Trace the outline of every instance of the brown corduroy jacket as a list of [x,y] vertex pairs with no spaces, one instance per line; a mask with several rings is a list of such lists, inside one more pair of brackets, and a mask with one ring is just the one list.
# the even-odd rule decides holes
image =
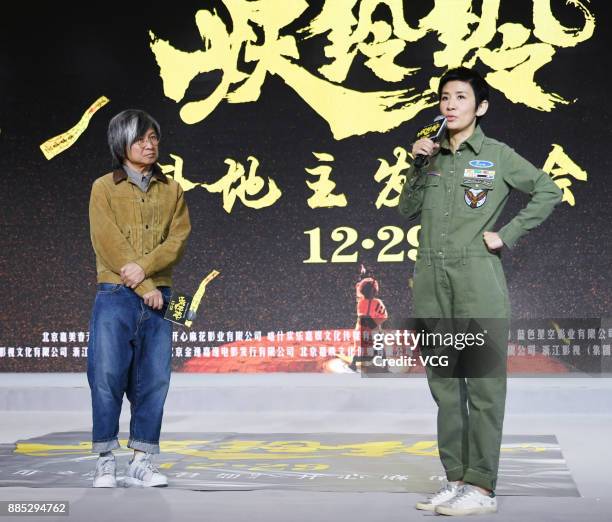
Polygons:
[[178,183],[164,175],[158,166],[154,165],[150,186],[146,193],[131,183],[123,169],[118,169],[99,178],[93,183],[89,209],[91,240],[96,256],[97,282],[102,283],[121,283],[120,270],[127,262],[134,262],[141,266],[145,273],[145,278],[134,290],[140,297],[160,286],[172,286],[172,268],[182,257],[191,228],[188,211],[182,189]]

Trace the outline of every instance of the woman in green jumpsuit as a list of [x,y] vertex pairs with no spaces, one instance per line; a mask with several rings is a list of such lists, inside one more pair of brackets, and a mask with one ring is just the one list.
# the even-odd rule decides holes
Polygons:
[[[506,395],[506,358],[510,305],[500,255],[503,245],[512,248],[520,237],[543,222],[561,200],[562,192],[545,172],[535,167],[505,144],[485,136],[478,122],[488,110],[488,85],[477,72],[463,67],[449,71],[441,78],[439,86],[440,111],[447,120],[446,135],[439,144],[425,138],[414,142],[412,154],[429,156],[423,168],[411,167],[399,201],[399,212],[411,219],[421,215],[420,244],[415,268],[413,291],[415,318],[450,318],[454,328],[464,329],[468,323],[487,331],[487,344],[482,348],[467,347],[462,351],[451,349],[451,359],[455,364],[463,357],[471,368],[463,361],[463,374],[450,374],[426,367],[429,387],[438,408],[438,449],[448,482],[436,495],[415,507],[449,515],[458,515],[494,512],[497,508],[495,495]],[[513,188],[531,195],[529,203],[508,223],[496,232],[492,231]],[[448,349],[436,348],[436,353],[450,354]],[[487,359],[487,363],[479,366],[473,362]]]

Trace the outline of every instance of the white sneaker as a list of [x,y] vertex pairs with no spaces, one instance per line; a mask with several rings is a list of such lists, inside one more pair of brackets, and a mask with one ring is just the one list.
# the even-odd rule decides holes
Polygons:
[[438,492],[431,496],[425,501],[416,503],[415,507],[420,510],[435,511],[436,506],[453,498],[457,493],[461,485],[459,485],[458,481],[453,481],[451,482],[447,482]]
[[142,457],[133,459],[127,466],[125,474],[124,483],[125,487],[164,487],[168,485],[167,477],[158,471],[151,461],[152,457],[151,453],[145,453]]
[[458,516],[479,514],[492,513],[497,512],[497,498],[482,493],[475,487],[466,483],[460,489],[456,496],[448,501],[440,504],[435,508],[435,512],[444,515]]
[[116,465],[114,456],[112,453],[108,456],[100,456],[97,461],[95,474],[93,481],[93,488],[113,488],[117,486],[116,477]]

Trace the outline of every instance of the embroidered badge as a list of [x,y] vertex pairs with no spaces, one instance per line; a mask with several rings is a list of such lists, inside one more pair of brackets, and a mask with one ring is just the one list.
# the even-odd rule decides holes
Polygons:
[[464,169],[464,178],[494,180],[495,176],[495,170],[477,169]]
[[484,160],[473,160],[469,162],[469,165],[476,168],[482,168],[484,169],[489,168],[494,166],[494,163],[490,161]]
[[474,209],[481,207],[485,203],[487,196],[487,190],[479,189],[466,189],[464,198],[466,203],[469,207]]

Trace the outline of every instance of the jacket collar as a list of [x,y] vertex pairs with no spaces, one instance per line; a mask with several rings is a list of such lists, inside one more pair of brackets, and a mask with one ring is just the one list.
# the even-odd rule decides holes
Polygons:
[[[481,125],[476,125],[475,129],[473,133],[464,143],[468,145],[474,152],[474,153],[479,154],[482,148],[485,137],[485,135],[480,126]],[[441,147],[446,149],[451,150],[450,142],[447,133],[441,143]]]
[[[159,181],[164,183],[168,183],[167,177],[162,173],[161,168],[155,163],[152,167],[152,177],[155,178]],[[127,174],[123,168],[113,170],[113,180],[116,185],[122,181],[127,179]]]

